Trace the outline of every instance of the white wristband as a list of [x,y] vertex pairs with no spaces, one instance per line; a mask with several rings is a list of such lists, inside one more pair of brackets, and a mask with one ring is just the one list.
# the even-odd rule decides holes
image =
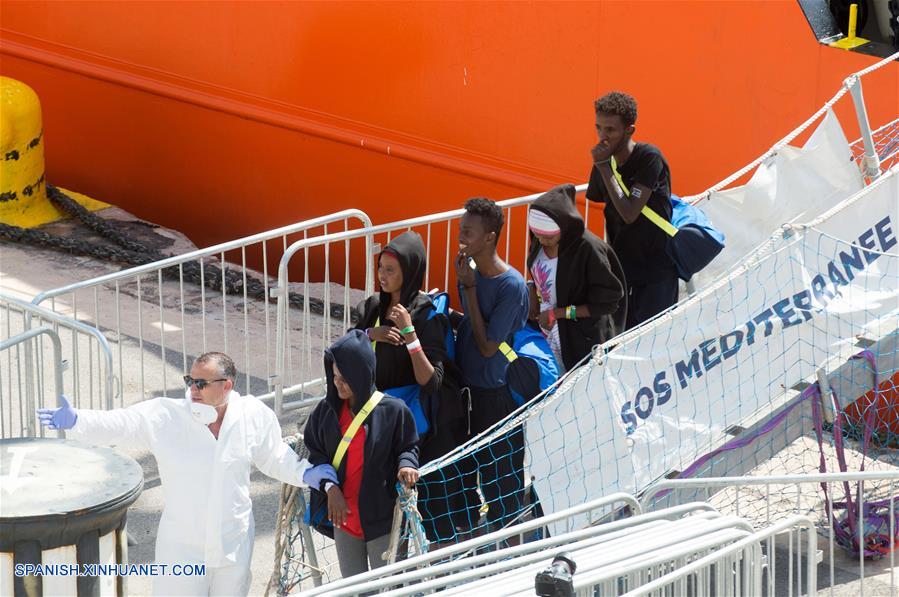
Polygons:
[[419,339],[417,339],[412,342],[406,344],[407,351],[410,353],[416,352],[417,350],[421,349],[421,343]]

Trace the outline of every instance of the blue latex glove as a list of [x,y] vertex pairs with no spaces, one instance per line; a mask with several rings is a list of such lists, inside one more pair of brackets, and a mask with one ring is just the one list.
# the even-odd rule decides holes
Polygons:
[[37,412],[40,423],[52,430],[62,430],[71,429],[75,424],[77,420],[77,411],[72,406],[68,399],[64,395],[60,395],[58,403],[62,405],[58,408],[48,409],[38,409]]
[[339,486],[337,474],[334,468],[329,464],[322,464],[310,468],[305,471],[303,477],[303,481],[310,487],[317,489],[322,489],[322,482],[329,481]]

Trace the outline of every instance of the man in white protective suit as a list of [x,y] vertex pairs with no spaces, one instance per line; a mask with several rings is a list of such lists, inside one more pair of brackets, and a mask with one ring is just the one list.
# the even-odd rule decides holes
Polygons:
[[[242,396],[233,390],[237,370],[231,358],[221,352],[208,352],[198,357],[184,380],[189,390],[184,399],[154,398],[126,408],[109,411],[74,409],[63,395],[60,399],[61,408],[37,410],[41,423],[53,429],[69,429],[68,437],[93,443],[126,445],[151,451],[157,460],[165,502],[156,539],[155,559],[158,564],[166,564],[166,574],[154,577],[155,595],[247,595],[251,579],[250,566],[254,540],[254,525],[250,495],[251,463],[268,476],[295,486],[320,486],[325,479],[337,484],[337,476],[329,464],[312,467],[306,459],[300,459],[282,439],[280,425],[273,411],[254,396]],[[172,565],[205,564],[205,576],[184,577],[172,575]]]

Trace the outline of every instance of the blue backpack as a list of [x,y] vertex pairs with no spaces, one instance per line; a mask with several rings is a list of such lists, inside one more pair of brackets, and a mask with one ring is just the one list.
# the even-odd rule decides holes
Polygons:
[[725,236],[712,225],[705,213],[699,208],[684,201],[672,194],[670,198],[672,209],[671,225],[676,229],[674,235],[664,228],[670,235],[667,252],[674,262],[679,276],[683,281],[689,281],[693,275],[709,264],[725,247]]
[[[725,247],[725,236],[714,227],[701,209],[682,200],[678,196],[671,194],[670,199],[672,210],[672,215],[670,223],[647,205],[642,208],[641,213],[670,237],[666,247],[666,252],[674,263],[679,277],[686,282],[711,262]],[[610,160],[612,171],[624,193],[630,198],[630,192],[617,169],[614,155]]]
[[518,406],[530,400],[555,383],[559,377],[559,368],[548,342],[539,328],[529,322],[520,330],[514,334],[512,346],[505,342],[500,345],[499,349],[509,362],[506,378],[512,396]]

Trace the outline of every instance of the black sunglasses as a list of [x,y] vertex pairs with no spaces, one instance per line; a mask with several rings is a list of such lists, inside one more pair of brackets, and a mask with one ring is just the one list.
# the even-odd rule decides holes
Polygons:
[[213,380],[197,379],[192,378],[190,375],[185,375],[183,378],[185,385],[188,389],[193,385],[196,385],[197,389],[202,391],[209,385],[216,382],[225,381],[229,380],[226,378],[217,379]]

